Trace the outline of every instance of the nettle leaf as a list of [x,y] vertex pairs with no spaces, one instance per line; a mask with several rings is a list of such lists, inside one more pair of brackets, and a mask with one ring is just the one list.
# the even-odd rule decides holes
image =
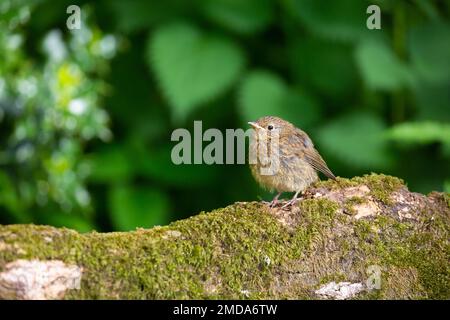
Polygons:
[[421,81],[420,85],[416,86],[413,91],[418,112],[417,111],[416,119],[421,120],[448,121],[450,121],[450,90],[448,90],[448,84],[444,83],[440,85],[431,85],[427,83],[422,83]]
[[427,121],[428,122],[414,122],[404,123],[398,124],[394,126],[387,131],[387,137],[392,140],[402,143],[415,144],[428,144],[438,142],[446,143],[450,143],[450,124]]
[[450,179],[449,179],[445,181],[444,184],[444,192],[450,193]]
[[327,151],[332,154],[337,158],[351,166],[372,170],[377,169],[382,169],[390,166],[392,160],[387,148],[387,142],[384,137],[385,125],[381,119],[375,115],[363,113],[354,113],[336,119],[320,129],[318,133],[317,140],[322,147],[321,149]]
[[5,209],[7,209],[6,214],[12,215],[15,221],[22,223],[31,222],[30,218],[24,209],[23,199],[20,198],[15,189],[12,181],[10,177],[4,172],[0,170],[0,212]]
[[126,33],[132,33],[137,32],[167,21],[173,21],[174,17],[185,15],[198,5],[201,0],[193,0],[189,1],[181,0],[167,0],[163,1],[157,0],[129,0],[125,1],[121,0],[109,0],[108,3],[115,18],[119,30]]
[[192,25],[179,23],[167,25],[156,31],[149,41],[148,46],[148,61],[155,73],[162,89],[172,108],[175,119],[181,120],[195,108],[225,92],[236,80],[244,65],[244,57],[242,52],[236,44],[224,38],[206,34]]
[[366,10],[369,4],[364,1],[344,0],[337,1],[319,0],[289,0],[285,2],[288,10],[291,13],[312,32],[320,36],[328,39],[344,41],[353,41],[361,39],[369,34],[366,24],[367,15]]
[[157,189],[148,187],[139,187],[128,185],[115,185],[109,192],[109,204],[112,222],[116,230],[128,231],[136,229],[137,227],[148,228],[158,225],[162,225],[169,222],[169,201],[167,195]]
[[124,146],[117,145],[119,146],[104,147],[101,151],[91,155],[89,161],[91,169],[91,173],[89,177],[90,181],[95,182],[104,183],[106,182],[121,181],[129,179],[134,174],[134,170]]
[[244,1],[240,0],[207,0],[203,6],[203,10],[206,16],[213,21],[233,31],[246,34],[260,31],[270,23],[273,17],[273,2],[270,0],[248,0]]
[[238,102],[240,113],[244,121],[254,121],[260,117],[269,115],[278,116],[296,124],[301,127],[307,127],[319,119],[321,111],[315,100],[301,91],[291,88],[277,75],[268,71],[258,70],[248,74],[243,81],[240,88]]
[[450,143],[444,143],[442,146],[441,151],[442,155],[447,158],[450,158]]
[[255,120],[261,116],[277,114],[283,109],[283,99],[287,91],[287,88],[283,80],[275,74],[265,71],[253,71],[245,77],[240,89],[239,102],[241,114],[242,114],[244,119]]
[[415,81],[413,74],[406,64],[396,57],[393,51],[384,42],[375,40],[368,40],[360,43],[356,51],[356,61],[362,76],[367,85],[372,89],[389,90],[394,90],[413,85]]
[[427,25],[415,28],[410,31],[410,48],[412,65],[422,79],[430,83],[438,84],[443,83],[447,84],[450,80],[450,40],[450,25],[441,23],[435,23],[433,24]]
[[[140,176],[147,177],[153,180],[166,185],[178,187],[198,187],[207,185],[213,183],[220,178],[220,166],[215,166],[203,164],[201,165],[187,164],[175,165],[171,158],[171,153],[172,149],[178,142],[173,142],[169,145],[166,145],[156,150],[149,150],[148,146],[142,145],[136,146],[132,153],[135,160],[134,168]],[[191,144],[192,151],[191,163],[193,163],[193,148]],[[194,135],[192,135],[191,143],[193,144]]]
[[311,37],[297,37],[291,41],[289,48],[290,64],[292,72],[296,79],[302,83],[310,84],[318,90],[322,94],[326,94],[340,97],[345,94],[352,95],[357,84],[358,78],[354,61],[351,55],[352,49],[349,45],[334,43]]

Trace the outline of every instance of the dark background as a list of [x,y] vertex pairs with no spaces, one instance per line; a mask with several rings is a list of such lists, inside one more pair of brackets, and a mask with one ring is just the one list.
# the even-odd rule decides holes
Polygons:
[[[348,177],[373,172],[392,174],[405,180],[411,190],[427,193],[433,190],[450,192],[450,1],[417,0],[413,1],[238,0],[100,1],[41,1],[1,0],[0,6],[0,223],[41,223],[70,227],[82,231],[128,230],[162,224],[238,201],[270,199],[271,195],[261,190],[252,179],[247,165],[173,165],[170,159],[172,131],[177,128],[192,128],[194,120],[202,120],[204,129],[247,128],[246,123],[264,115],[281,116],[308,132],[331,169],[337,176]],[[79,4],[83,21],[81,30],[68,31],[66,7]],[[381,9],[381,30],[367,30],[368,4],[378,4]]]

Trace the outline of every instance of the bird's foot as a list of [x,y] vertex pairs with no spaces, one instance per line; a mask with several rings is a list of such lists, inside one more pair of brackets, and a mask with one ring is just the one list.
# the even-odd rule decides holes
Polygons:
[[273,208],[277,206],[280,202],[278,199],[275,199],[271,201],[264,201],[262,202],[270,208]]
[[299,200],[300,202],[301,198],[294,198],[288,201],[282,206],[281,205],[281,209],[282,209],[295,205]]
[[[295,193],[295,194],[292,198],[292,199],[285,203],[281,208],[283,209],[293,205],[298,201],[301,200],[298,198],[298,194],[299,195],[301,191],[300,190]],[[299,197],[301,198],[301,196]]]
[[272,201],[268,202],[266,201],[262,202],[266,204],[270,207],[268,208],[272,208],[275,207],[279,202],[279,200],[278,199],[281,194],[281,192],[279,193],[274,197]]
[[279,202],[279,201],[278,199],[274,199],[268,203],[269,207],[272,208],[276,206]]

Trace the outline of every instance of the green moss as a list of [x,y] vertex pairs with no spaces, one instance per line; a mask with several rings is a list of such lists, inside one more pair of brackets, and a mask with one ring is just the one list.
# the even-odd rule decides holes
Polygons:
[[355,215],[357,213],[354,207],[357,205],[359,205],[365,203],[367,200],[364,198],[356,196],[352,197],[351,197],[345,200],[343,205],[344,207],[344,212],[351,215]]
[[[330,224],[335,216],[336,204],[326,199],[305,200],[301,205],[303,222],[293,231],[289,231],[278,223],[262,204],[254,203],[229,207],[198,215],[192,218],[149,230],[139,230],[133,233],[122,233],[100,234],[95,232],[82,235],[66,230],[60,232],[54,228],[35,226],[15,226],[1,227],[2,235],[6,230],[13,236],[3,241],[14,243],[19,239],[22,252],[21,258],[56,259],[81,265],[85,270],[80,291],[73,291],[68,297],[99,299],[119,297],[128,299],[143,298],[153,299],[172,298],[261,298],[270,296],[266,290],[267,284],[273,276],[274,267],[301,256],[313,242],[320,238],[321,228]],[[3,251],[0,255],[0,266],[18,257],[17,252]],[[47,242],[41,234],[47,230],[51,241]]]
[[450,193],[446,193],[444,196],[445,200],[447,204],[447,208],[450,209]]
[[[391,217],[381,216],[370,221],[355,221],[355,231],[359,240],[359,247],[363,250],[366,257],[366,265],[375,264],[385,267],[389,266],[398,268],[388,274],[383,273],[384,282],[387,278],[392,279],[404,278],[404,270],[412,270],[417,273],[419,283],[405,281],[396,283],[397,291],[408,292],[408,288],[401,286],[414,286],[414,298],[450,299],[450,268],[448,261],[450,254],[448,239],[448,230],[441,235],[435,233],[437,229],[431,230],[423,229],[417,230],[416,225],[406,222],[400,222]],[[387,290],[392,290],[392,285],[387,282],[382,287],[380,297],[389,298],[384,296]],[[435,225],[439,226],[443,221],[434,221]],[[439,216],[434,219],[441,219]]]
[[346,274],[341,272],[336,272],[338,273],[329,274],[321,278],[317,286],[316,287],[317,289],[321,287],[323,285],[333,282],[339,283],[340,282],[344,282],[348,280]]
[[370,220],[361,219],[356,222],[354,227],[354,231],[358,239],[364,239],[366,243],[368,238],[369,239],[374,233],[373,224]]
[[390,199],[392,192],[396,191],[402,187],[404,187],[404,181],[396,177],[380,174],[371,173],[362,177],[355,177],[351,179],[343,178],[339,177],[335,180],[331,180],[321,181],[315,186],[320,187],[324,187],[328,189],[334,190],[338,190],[343,188],[354,187],[362,185],[366,185],[370,190],[370,195],[376,199],[388,205],[392,203]]
[[345,204],[351,205],[353,205],[351,206],[365,203],[366,200],[364,198],[356,196],[352,197],[351,197],[345,200]]
[[[366,267],[374,264],[382,266],[385,284],[382,289],[358,297],[381,298],[398,297],[403,294],[409,297],[450,298],[450,272],[448,262],[450,256],[448,210],[420,214],[420,222],[400,222],[387,214],[358,220],[340,213],[338,204],[326,198],[300,200],[295,224],[287,227],[278,221],[276,212],[257,202],[233,205],[161,227],[133,232],[103,234],[94,232],[81,235],[70,230],[39,226],[0,226],[0,267],[18,258],[58,259],[70,263],[76,263],[84,268],[81,290],[72,290],[65,298],[114,299],[184,299],[289,298],[304,299],[315,298],[310,288],[301,286],[291,278],[314,270],[309,282],[316,285],[334,281],[349,281],[349,277],[353,279],[366,279]],[[370,175],[365,177],[322,182],[321,185],[332,189],[365,184],[379,200],[388,203],[388,193],[401,188],[401,180],[383,175]],[[284,286],[293,281],[289,291],[277,291],[273,289],[274,279],[279,279]],[[346,200],[344,206],[362,203],[364,198],[354,198]],[[343,269],[341,260],[348,260],[352,269]],[[282,275],[287,267],[290,273],[284,279]],[[417,277],[403,274],[402,270],[406,270]],[[398,284],[395,279],[406,279]],[[392,291],[394,284],[398,291]]]

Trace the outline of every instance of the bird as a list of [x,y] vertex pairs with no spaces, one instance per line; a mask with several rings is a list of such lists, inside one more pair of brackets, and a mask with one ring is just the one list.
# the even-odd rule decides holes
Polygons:
[[[253,122],[247,122],[253,129],[250,136],[249,159],[251,172],[256,181],[264,188],[273,192],[275,189],[278,193],[269,204],[270,208],[277,205],[279,196],[284,192],[295,192],[294,197],[281,207],[284,208],[293,205],[297,200],[298,195],[315,182],[319,180],[318,172],[323,173],[327,177],[331,179],[336,180],[335,176],[315,148],[313,142],[306,133],[289,122],[278,117],[272,116],[264,116]],[[269,171],[270,167],[276,170]]]

